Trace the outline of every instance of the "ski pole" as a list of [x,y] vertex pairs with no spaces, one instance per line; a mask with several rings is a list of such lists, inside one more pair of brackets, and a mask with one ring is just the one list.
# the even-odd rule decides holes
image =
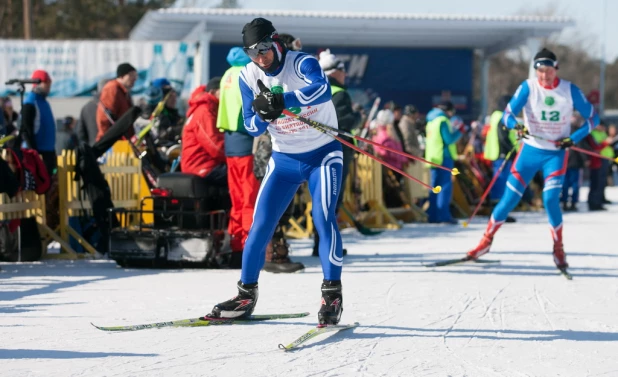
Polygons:
[[13,134],[10,134],[10,135],[0,138],[0,146],[1,146],[7,142],[15,138],[17,136]]
[[441,190],[441,186],[433,187],[425,183],[401,170],[386,162],[379,159],[368,152],[361,149],[351,143],[348,142],[335,134],[330,130],[323,127],[327,127],[318,122],[302,117],[287,110],[283,110],[283,114],[297,119],[321,132],[326,134],[332,137],[341,143],[360,153],[361,153],[387,167],[397,172],[419,184],[429,189],[434,193],[438,194]]
[[[335,132],[341,135],[349,137],[368,144],[373,145],[386,150],[393,153],[403,156],[409,159],[416,160],[449,172],[453,175],[458,175],[459,173],[457,168],[450,169],[446,167],[431,162],[422,158],[388,147],[382,145],[378,143],[368,139],[357,136],[343,130],[332,127],[326,125],[320,124],[320,127],[324,128],[330,131]],[[284,114],[291,116],[285,111],[284,109]],[[300,119],[298,115],[293,116]]]
[[504,159],[498,170],[494,172],[494,176],[483,194],[479,202],[476,206],[472,214],[468,220],[463,222],[462,224],[464,228],[468,226],[469,222],[471,222],[480,208],[487,196],[502,172],[511,155],[516,149],[518,145],[515,145],[507,154]]
[[155,120],[160,114],[163,110],[166,102],[171,93],[170,90],[165,96],[157,105],[151,114],[150,121],[147,126],[142,129],[137,136],[137,141],[136,139],[135,145],[140,145],[146,135],[152,129]]
[[[574,151],[589,155],[595,157],[611,161],[617,163],[618,163],[618,157],[614,158],[604,156],[598,153],[581,148],[574,146],[567,147]],[[559,144],[559,141],[551,140],[539,136],[533,135],[529,135],[541,140],[553,143],[557,145]]]

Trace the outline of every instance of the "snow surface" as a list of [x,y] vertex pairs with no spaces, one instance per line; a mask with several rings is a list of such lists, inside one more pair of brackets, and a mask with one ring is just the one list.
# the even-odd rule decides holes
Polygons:
[[[544,213],[515,213],[519,223],[504,225],[486,259],[500,259],[501,265],[463,265],[431,269],[422,266],[422,262],[459,257],[478,242],[487,220],[479,218],[468,227],[415,224],[374,237],[365,237],[352,230],[344,231],[344,242],[349,252],[344,265],[344,311],[342,323],[360,321],[360,328],[316,339],[297,351],[288,354],[277,349],[278,343],[289,343],[314,325],[320,297],[321,271],[317,258],[311,258],[311,240],[293,241],[293,259],[307,264],[306,272],[292,275],[263,273],[260,282],[260,300],[255,314],[312,311],[311,317],[250,325],[160,329],[123,333],[104,333],[91,326],[90,322],[103,325],[135,324],[193,317],[207,313],[215,303],[233,296],[239,271],[121,269],[109,261],[49,262],[0,265],[0,376],[618,376],[618,251],[616,244],[618,205],[611,205],[608,212],[565,214],[564,238],[574,279],[569,281],[559,275],[552,262],[552,242]],[[609,188],[608,198],[618,203],[618,188]]]

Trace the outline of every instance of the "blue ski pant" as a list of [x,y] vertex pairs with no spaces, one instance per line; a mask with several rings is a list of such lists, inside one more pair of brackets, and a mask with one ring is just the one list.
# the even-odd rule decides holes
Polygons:
[[503,222],[509,213],[517,206],[528,184],[537,171],[542,171],[544,179],[543,199],[545,208],[548,215],[550,225],[555,229],[562,224],[562,214],[560,208],[560,195],[566,171],[568,156],[568,152],[564,150],[544,150],[524,144],[513,164],[510,175],[507,181],[505,194],[497,205],[492,214],[496,222]]
[[341,144],[335,141],[310,152],[295,154],[289,154],[273,151],[264,177],[261,184],[256,201],[253,222],[245,244],[242,263],[241,280],[244,284],[256,283],[265,261],[266,246],[271,239],[280,218],[293,198],[299,186],[307,180],[312,199],[312,211],[313,221],[320,238],[319,253],[325,280],[340,280],[343,261],[341,236],[338,227],[336,213],[337,202],[342,186],[343,157]]

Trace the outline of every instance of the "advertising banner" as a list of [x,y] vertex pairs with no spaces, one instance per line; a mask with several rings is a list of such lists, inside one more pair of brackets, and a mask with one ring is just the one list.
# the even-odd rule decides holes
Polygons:
[[153,79],[166,76],[173,84],[177,91],[190,90],[192,77],[194,46],[179,42],[107,41],[92,41],[4,40],[0,39],[0,96],[16,95],[17,85],[4,85],[7,80],[29,78],[34,70],[43,69],[49,73],[53,81],[51,97],[65,97],[90,96],[101,79],[116,78],[116,68],[120,63],[128,62],[137,69],[139,77],[132,91],[133,95],[142,93]]

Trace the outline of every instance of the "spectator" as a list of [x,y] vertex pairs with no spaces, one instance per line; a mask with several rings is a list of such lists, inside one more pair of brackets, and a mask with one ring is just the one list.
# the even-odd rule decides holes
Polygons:
[[21,129],[24,141],[26,147],[36,150],[41,156],[44,162],[50,177],[55,175],[57,166],[55,146],[56,140],[56,122],[47,98],[51,90],[52,82],[51,78],[47,72],[42,70],[36,70],[32,75],[32,79],[40,79],[42,83],[33,85],[33,90],[26,96],[22,113],[23,119]]
[[240,47],[234,47],[228,52],[227,61],[231,66],[224,74],[221,81],[221,89],[217,127],[224,133],[225,143],[224,141],[226,159],[228,170],[228,183],[232,205],[228,228],[231,239],[230,244],[232,251],[230,262],[230,268],[242,268],[242,254],[247,236],[252,224],[255,203],[257,196],[259,184],[253,172],[254,157],[252,152],[254,139],[245,129],[242,113],[242,99],[239,84],[240,73],[244,66],[249,63],[250,59]]
[[[603,192],[607,176],[607,164],[603,170],[603,159],[599,158],[600,157],[589,156],[590,180],[590,188],[588,198],[588,206],[590,211],[601,211],[606,209],[603,205]],[[598,153],[604,150],[612,142],[607,137],[605,125],[602,121],[595,128],[584,140],[584,146],[588,149]],[[603,137],[605,134],[605,140]]]
[[[414,105],[405,105],[402,116],[399,123],[399,129],[401,133],[402,148],[408,153],[420,157],[422,156],[422,152],[419,141],[419,128],[418,124],[419,120],[419,113],[417,109]],[[410,161],[414,164],[414,159]]]
[[57,131],[56,152],[59,155],[61,155],[63,150],[73,150],[77,147],[78,143],[78,139],[76,134],[74,130],[75,129],[76,121],[72,116],[66,116],[62,121],[62,130]]
[[2,98],[2,105],[5,130],[6,135],[13,133],[17,128],[17,123],[19,118],[19,114],[13,109],[12,100],[8,97]]
[[[395,150],[402,151],[402,146],[395,132],[394,117],[392,110],[387,109],[379,111],[376,117],[376,132],[372,139],[376,143]],[[389,168],[384,168],[382,177],[383,193],[384,202],[387,208],[400,207],[407,203],[407,199],[403,190],[403,178],[400,173],[393,171]],[[377,156],[385,162],[403,171],[408,159],[400,155],[379,147],[374,147],[374,151]]]
[[93,98],[83,106],[80,112],[80,116],[76,128],[77,140],[90,146],[93,146],[96,141],[98,132],[97,121],[97,110],[99,103],[99,97],[105,85],[110,80],[106,79],[99,80],[99,82],[93,94]]
[[[182,132],[183,124],[183,118],[178,111],[177,104],[178,95],[166,78],[153,79],[152,86],[161,90],[162,99],[163,98],[167,97],[164,108],[159,116],[155,134],[158,139],[172,142],[176,142],[179,139]],[[148,113],[149,114],[154,110],[153,106]]]
[[[607,125],[602,121],[596,128],[592,130],[591,134],[597,144],[601,144],[605,146],[598,152],[603,156],[613,160],[614,156],[614,151],[612,147],[613,140],[609,138]],[[607,185],[607,180],[610,167],[610,161],[607,159],[601,159],[601,172],[600,180],[601,188],[600,188],[602,204],[610,204],[612,203],[605,198],[605,189]]]
[[[403,114],[399,124],[399,128],[402,138],[402,147],[406,152],[415,156],[421,157],[425,154],[421,146],[421,140],[420,129],[421,127],[419,113],[417,109],[414,105],[406,105],[403,110]],[[413,159],[409,159],[408,171],[412,176],[417,177],[424,181],[428,181],[426,178],[426,170],[424,164],[420,163]],[[410,186],[409,191],[410,196],[413,202],[417,202],[428,196],[424,187],[414,182],[409,182]]]
[[[615,124],[611,124],[608,128],[608,136],[613,139],[612,147],[614,151],[614,155],[618,157],[618,129]],[[612,178],[612,185],[614,186],[618,185],[618,163],[614,162],[611,166],[609,174]]]
[[[577,204],[579,200],[579,189],[583,174],[583,170],[585,166],[586,160],[585,156],[581,153],[571,149],[568,156],[567,169],[565,175],[561,196],[561,200],[564,211],[577,211]],[[574,132],[582,126],[583,120],[580,116],[574,113],[571,123],[571,132]],[[569,198],[569,190],[571,190],[571,194]]]
[[208,183],[220,187],[227,187],[227,168],[225,164],[224,136],[216,127],[220,93],[220,77],[215,77],[210,80],[206,86],[202,85],[194,90],[189,101],[189,109],[187,113],[187,122],[182,133],[181,168],[182,172],[200,176]]
[[[107,131],[112,125],[116,121],[127,111],[132,107],[132,103],[130,91],[137,79],[137,72],[135,68],[128,63],[122,63],[117,68],[117,77],[105,84],[101,93],[99,106],[97,109],[96,118],[98,130],[96,140],[98,141]],[[128,132],[128,136],[133,136],[135,131],[131,128]]]
[[57,170],[56,139],[56,122],[50,105],[47,99],[51,89],[52,83],[52,79],[46,71],[42,70],[37,70],[32,73],[32,78],[41,80],[40,84],[35,84],[32,91],[25,97],[22,112],[22,123],[20,128],[20,132],[23,139],[23,148],[29,148],[38,152],[42,159],[48,174],[51,184],[45,193],[46,207],[46,219],[47,225],[54,230],[59,223],[59,215],[58,208],[59,204]]
[[[376,117],[376,133],[373,137],[373,141],[391,149],[402,151],[402,146],[394,130],[394,116],[392,111],[388,110],[380,110]],[[399,169],[403,169],[405,164],[409,160],[405,157],[400,155],[379,147],[374,147],[375,154],[386,162]],[[394,173],[399,177],[402,176],[398,173]]]
[[[449,119],[454,115],[455,111],[453,104],[449,101],[443,101],[429,112],[427,116],[427,134],[425,156],[426,160],[450,169],[454,168],[454,162],[457,158],[456,143],[462,135],[461,131],[453,128]],[[442,169],[431,167],[431,187],[441,186],[442,189],[439,195],[430,190],[429,197],[428,221],[431,223],[444,223],[457,224],[457,220],[453,218],[450,212],[450,204],[452,197],[453,186],[450,173]]]

